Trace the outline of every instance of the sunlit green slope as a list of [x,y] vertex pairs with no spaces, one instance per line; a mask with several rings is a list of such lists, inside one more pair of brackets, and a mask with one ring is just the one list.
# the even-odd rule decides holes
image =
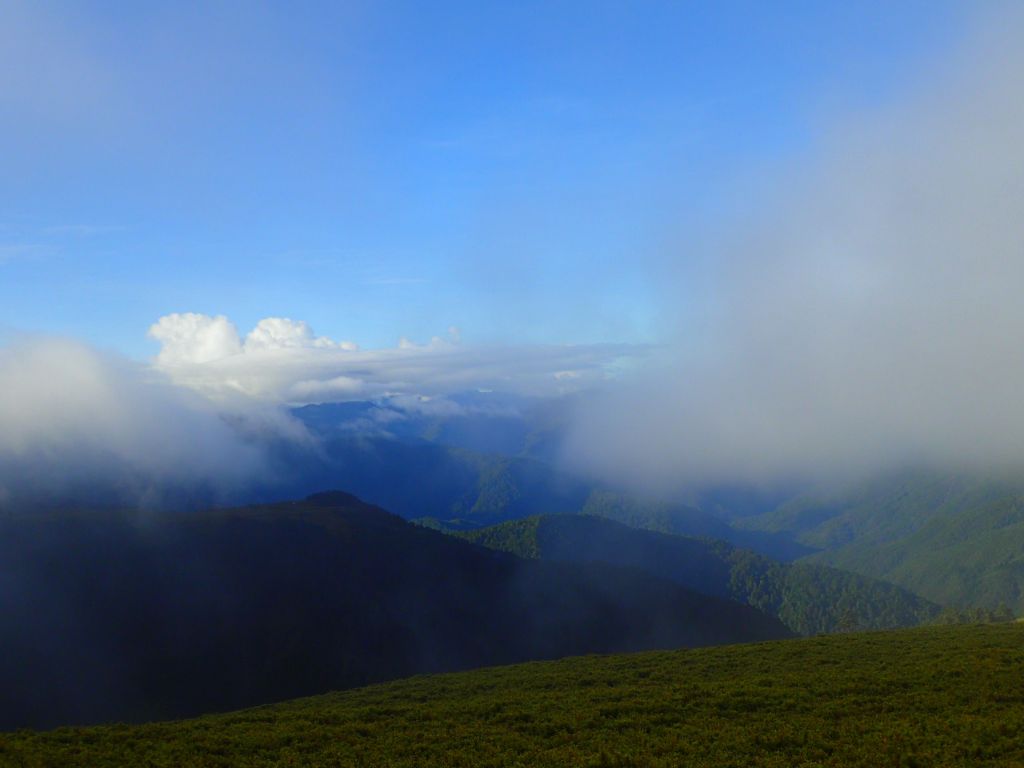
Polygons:
[[0,764],[23,766],[428,766],[872,766],[1001,766],[1024,764],[1024,625],[997,624],[839,635],[694,650],[576,658],[416,678],[367,688],[186,721],[139,726],[100,727],[0,736]]
[[805,494],[767,514],[741,521],[737,524],[752,530],[792,536],[805,545],[822,550],[807,560],[894,582],[941,605],[995,608],[1003,603],[1018,614],[1024,612],[1024,478],[917,471],[890,473],[842,490]]

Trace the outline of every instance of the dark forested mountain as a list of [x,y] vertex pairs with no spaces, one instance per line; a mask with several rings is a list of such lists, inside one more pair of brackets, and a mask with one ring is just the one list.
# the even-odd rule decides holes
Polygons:
[[935,601],[960,607],[978,606],[992,609],[1003,603],[1018,613],[1024,611],[1024,481],[1014,478],[922,471],[908,471],[883,475],[840,491],[808,493],[789,502],[770,513],[739,522],[746,529],[791,535],[806,545],[823,550],[807,559],[892,581]]
[[123,719],[136,721],[239,707],[412,674],[582,653],[700,645],[782,637],[789,632],[775,619],[742,604],[701,595],[635,569],[527,561],[415,526],[346,494],[331,493],[298,502],[172,515],[54,512],[0,518],[0,727]]
[[621,524],[590,516],[539,516],[461,534],[471,541],[524,557],[563,562],[602,562],[636,567],[701,592],[740,601],[778,617],[792,630],[804,634],[844,630],[911,626],[935,617],[939,607],[895,585],[819,565],[781,563],[721,541],[691,538],[629,528]]

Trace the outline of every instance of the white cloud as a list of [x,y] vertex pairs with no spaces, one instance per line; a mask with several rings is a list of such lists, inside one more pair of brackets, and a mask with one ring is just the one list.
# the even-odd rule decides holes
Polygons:
[[307,380],[296,382],[289,390],[292,398],[300,403],[329,402],[348,400],[361,395],[364,391],[363,384],[359,380],[345,376],[337,376],[324,380]]
[[253,330],[247,335],[244,346],[246,351],[303,347],[337,349],[352,351],[358,349],[357,345],[350,341],[335,342],[328,338],[315,336],[310,326],[304,321],[295,321],[288,318],[269,317],[261,320]]
[[482,388],[528,394],[557,394],[605,380],[613,363],[645,354],[644,348],[623,345],[547,346],[463,346],[452,333],[448,340],[437,336],[421,346],[404,337],[394,349],[361,350],[351,342],[336,342],[316,335],[307,323],[284,318],[268,318],[260,321],[242,344],[236,327],[226,318],[186,313],[165,316],[152,326],[149,334],[162,344],[155,365],[178,383],[217,398],[242,395],[267,401],[295,404],[402,394],[431,396]]
[[110,503],[150,506],[181,503],[201,497],[205,503],[228,498],[266,477],[267,467],[252,438],[265,431],[293,436],[295,431],[272,412],[265,421],[259,411],[235,411],[228,420],[206,399],[174,385],[145,366],[98,352],[76,342],[49,338],[25,338],[0,348],[0,477],[0,500],[43,503],[72,499],[81,504]]
[[162,347],[158,357],[158,364],[162,367],[172,367],[191,364],[200,364],[240,354],[243,349],[237,329],[224,315],[214,317],[195,313],[182,313],[164,316],[149,329],[149,335],[161,343]]
[[[590,468],[654,485],[854,474],[907,462],[1018,468],[1024,465],[1024,301],[1024,141],[1024,14],[1014,11],[983,30],[925,88],[874,114],[850,116],[839,122],[808,169],[787,168],[757,216],[733,227],[713,256],[714,273],[702,292],[712,310],[683,328],[672,360],[597,404],[579,426],[573,449]],[[693,295],[692,284],[678,278],[692,258],[687,254],[662,281],[680,296]]]

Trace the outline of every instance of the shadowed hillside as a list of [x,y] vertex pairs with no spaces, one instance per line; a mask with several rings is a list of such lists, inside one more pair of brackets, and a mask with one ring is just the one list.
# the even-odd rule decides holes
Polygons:
[[636,567],[698,591],[743,602],[780,618],[790,629],[803,634],[849,630],[912,626],[936,616],[939,607],[899,587],[856,574],[816,565],[784,564],[721,541],[683,537],[629,528],[613,521],[578,515],[556,515],[527,518],[460,535],[485,546],[527,557],[566,562],[601,562]]
[[740,604],[700,595],[635,570],[528,562],[412,525],[346,494],[331,492],[299,502],[163,516],[75,512],[45,513],[0,519],[0,609],[4,618],[0,639],[1,724],[6,727],[124,719],[136,721],[240,707],[413,674],[583,653],[691,646],[780,637],[789,633],[778,621]]

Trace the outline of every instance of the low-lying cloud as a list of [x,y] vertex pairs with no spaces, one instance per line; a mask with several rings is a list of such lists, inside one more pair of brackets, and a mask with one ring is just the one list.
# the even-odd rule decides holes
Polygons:
[[163,376],[142,365],[68,340],[31,337],[0,347],[0,475],[0,507],[73,502],[80,505],[177,506],[231,499],[264,476],[267,470],[258,432],[288,429],[271,413],[265,422],[257,411],[236,411],[229,416],[201,396],[172,384]]
[[226,317],[186,313],[163,316],[150,328],[150,336],[162,344],[154,364],[176,382],[214,398],[241,395],[263,401],[295,405],[399,395],[439,396],[469,390],[490,389],[519,394],[556,395],[605,381],[624,359],[639,358],[648,352],[643,347],[615,344],[577,345],[525,345],[477,346],[461,344],[457,330],[420,345],[403,338],[395,348],[366,350],[349,341],[338,342],[315,334],[307,323],[286,318],[265,318],[243,339],[234,324]]
[[386,398],[393,418],[412,411],[446,412],[458,406],[443,396],[464,391],[491,388],[507,392],[554,394],[606,377],[613,362],[641,351],[612,345],[579,347],[470,347],[459,344],[456,333],[421,346],[404,340],[395,349],[361,350],[354,344],[316,336],[307,323],[281,318],[265,318],[243,339],[228,318],[178,313],[161,318],[149,331],[162,347],[152,364],[143,364],[66,339],[26,336],[0,347],[0,510],[57,505],[179,508],[271,498],[298,481],[287,475],[304,462],[318,462],[322,446],[288,411],[289,405]]
[[1024,466],[1024,300],[1024,48],[1024,14],[1012,12],[981,28],[941,74],[893,107],[838,122],[820,154],[806,168],[777,179],[776,196],[712,254],[713,276],[705,285],[681,278],[694,254],[677,261],[665,277],[684,305],[699,291],[707,312],[683,325],[673,355],[638,379],[598,400],[580,422],[569,451],[583,467],[651,486],[843,476],[908,462],[1007,468]]

